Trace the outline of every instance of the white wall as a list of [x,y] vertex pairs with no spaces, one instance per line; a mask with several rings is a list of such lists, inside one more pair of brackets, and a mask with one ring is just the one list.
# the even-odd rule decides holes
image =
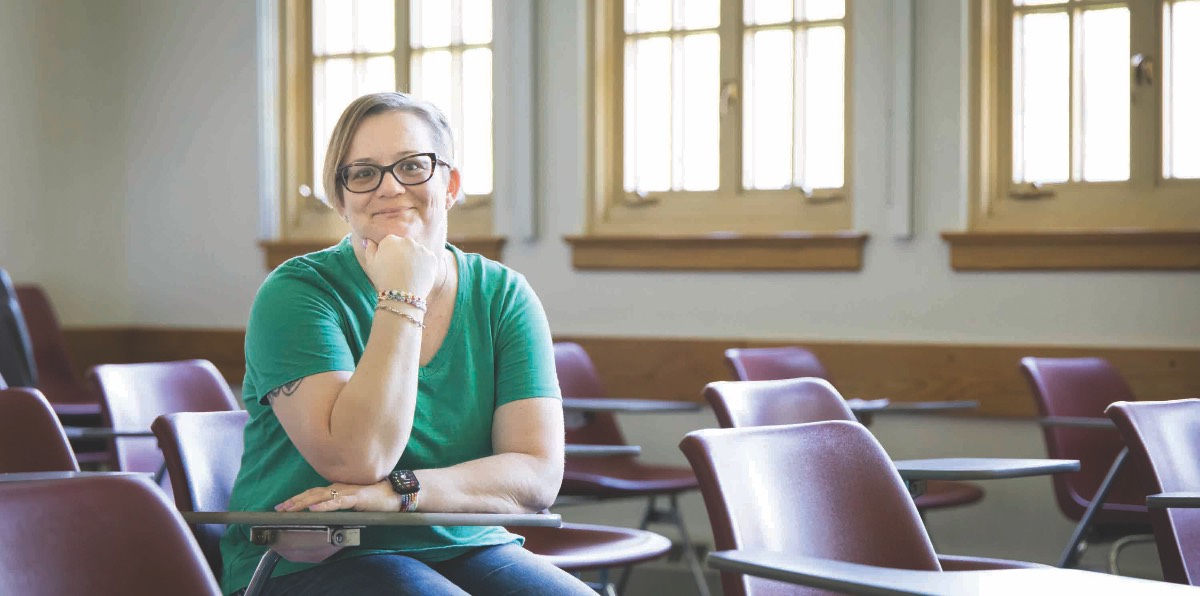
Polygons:
[[256,23],[254,2],[233,0],[201,2],[128,0],[138,17],[119,31],[126,38],[127,97],[121,108],[127,138],[125,167],[130,301],[136,324],[226,327],[243,327],[254,293],[265,274],[257,243],[258,196]]
[[38,235],[32,224],[37,220],[38,194],[37,152],[40,142],[36,120],[37,88],[35,76],[34,27],[34,0],[4,4],[0,11],[0,265],[18,280],[32,278],[36,270]]

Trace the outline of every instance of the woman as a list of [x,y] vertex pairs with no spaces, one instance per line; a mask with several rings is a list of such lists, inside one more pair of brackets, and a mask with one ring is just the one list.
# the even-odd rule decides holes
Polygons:
[[[548,507],[558,493],[563,467],[563,418],[548,326],[540,304],[522,275],[476,254],[465,254],[447,243],[447,217],[460,186],[460,173],[448,162],[453,152],[449,123],[436,108],[399,92],[364,95],[346,108],[331,137],[323,178],[333,206],[352,230],[337,246],[285,262],[266,279],[254,301],[247,330],[244,396],[250,414],[241,469],[231,497],[230,510],[325,511],[329,510],[528,513]],[[590,594],[586,585],[521,548],[521,538],[498,527],[373,527],[363,530],[361,544],[317,565],[280,561],[266,590],[272,594]],[[246,587],[263,549],[250,544],[245,526],[230,526],[222,540],[223,588],[228,594]]]

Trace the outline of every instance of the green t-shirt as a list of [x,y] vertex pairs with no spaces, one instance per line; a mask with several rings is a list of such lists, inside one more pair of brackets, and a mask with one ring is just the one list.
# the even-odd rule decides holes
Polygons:
[[[250,418],[245,431],[245,450],[229,506],[230,511],[270,511],[277,504],[309,488],[331,484],[310,466],[287,436],[269,404],[262,399],[265,393],[296,379],[328,371],[353,371],[368,341],[377,302],[375,289],[356,259],[348,237],[335,246],[287,261],[268,276],[255,298],[247,330],[245,352],[247,369],[242,393]],[[492,455],[492,425],[495,408],[512,401],[536,397],[560,397],[548,324],[540,302],[522,275],[477,254],[466,254],[447,243],[458,263],[458,290],[452,319],[443,343],[431,361],[419,369],[418,396],[410,439],[395,469],[441,468]],[[345,549],[333,558],[383,552],[401,552],[429,562],[448,560],[474,547],[522,540],[500,527],[367,527],[361,533],[361,547]],[[246,586],[264,549],[250,543],[248,526],[229,526],[220,544],[224,562],[222,586],[227,594]],[[280,560],[272,576],[286,575],[312,566]]]

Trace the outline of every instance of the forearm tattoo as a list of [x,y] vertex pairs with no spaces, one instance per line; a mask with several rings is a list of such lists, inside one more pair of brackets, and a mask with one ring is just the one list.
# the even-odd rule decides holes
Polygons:
[[269,404],[273,406],[276,398],[281,394],[289,396],[295,393],[304,379],[302,378],[287,383],[268,392],[265,396]]

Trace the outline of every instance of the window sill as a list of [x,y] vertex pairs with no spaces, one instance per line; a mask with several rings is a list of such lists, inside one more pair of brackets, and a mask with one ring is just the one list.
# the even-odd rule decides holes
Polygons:
[[957,271],[1034,270],[1189,270],[1200,269],[1200,231],[1099,230],[1088,231],[985,232],[979,231],[957,232],[942,232],[942,238],[950,245],[951,267]]
[[[259,245],[263,250],[267,269],[272,270],[290,258],[321,250],[334,244],[340,240],[289,239],[260,241]],[[496,261],[500,261],[506,238],[499,236],[464,236],[449,238],[449,242],[465,252],[474,252]]]
[[767,270],[796,271],[804,270],[825,271],[861,271],[863,246],[869,236],[859,232],[763,235],[718,234],[679,236],[580,235],[564,237],[572,249],[572,262],[575,269],[682,270],[736,271]]

